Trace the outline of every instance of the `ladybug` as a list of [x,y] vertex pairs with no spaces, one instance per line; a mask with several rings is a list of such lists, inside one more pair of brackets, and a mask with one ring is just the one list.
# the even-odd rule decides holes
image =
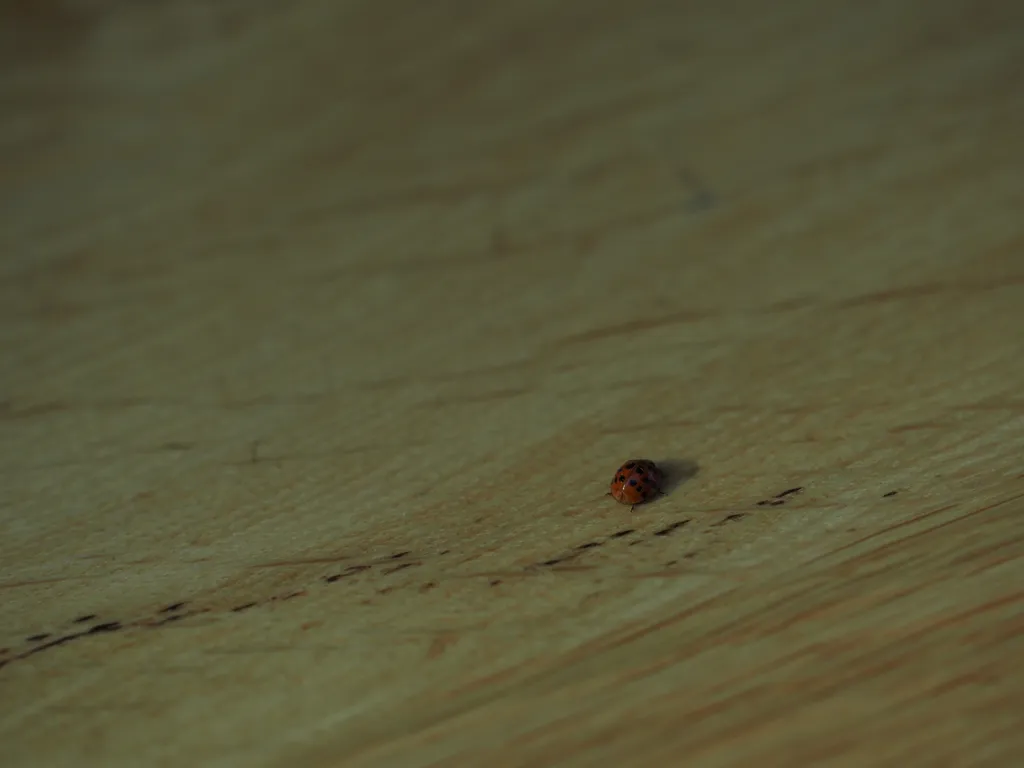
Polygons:
[[663,472],[658,468],[654,462],[646,459],[633,459],[624,463],[616,472],[611,482],[608,494],[620,503],[630,505],[632,509],[636,505],[641,504],[661,493],[661,485],[664,478]]

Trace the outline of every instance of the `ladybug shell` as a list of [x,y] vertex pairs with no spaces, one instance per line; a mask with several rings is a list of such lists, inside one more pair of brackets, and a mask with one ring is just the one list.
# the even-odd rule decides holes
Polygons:
[[633,459],[624,463],[616,472],[610,484],[610,495],[617,501],[623,504],[634,505],[641,504],[660,493],[663,474],[653,461],[642,459]]

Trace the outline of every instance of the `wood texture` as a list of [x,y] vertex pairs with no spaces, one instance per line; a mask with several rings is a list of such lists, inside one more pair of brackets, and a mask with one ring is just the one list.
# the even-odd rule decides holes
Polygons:
[[[1024,89],[1024,5],[1007,2],[540,2],[63,2],[6,3],[0,12],[2,375],[0,382],[0,764],[15,766],[1012,766],[1024,759]],[[603,496],[614,467],[639,455],[669,467],[669,494],[632,512]]]

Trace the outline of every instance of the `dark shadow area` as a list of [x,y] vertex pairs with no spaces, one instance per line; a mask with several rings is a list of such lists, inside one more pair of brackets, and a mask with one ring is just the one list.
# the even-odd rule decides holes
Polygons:
[[696,461],[688,459],[655,459],[657,465],[662,471],[664,476],[661,489],[664,494],[669,494],[697,475],[700,467]]

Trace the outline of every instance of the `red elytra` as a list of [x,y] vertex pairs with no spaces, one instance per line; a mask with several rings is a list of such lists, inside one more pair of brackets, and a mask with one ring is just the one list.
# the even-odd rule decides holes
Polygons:
[[646,502],[660,493],[663,474],[654,462],[646,459],[631,459],[623,464],[616,472],[610,484],[610,489],[608,494],[621,504],[628,504],[632,507]]

